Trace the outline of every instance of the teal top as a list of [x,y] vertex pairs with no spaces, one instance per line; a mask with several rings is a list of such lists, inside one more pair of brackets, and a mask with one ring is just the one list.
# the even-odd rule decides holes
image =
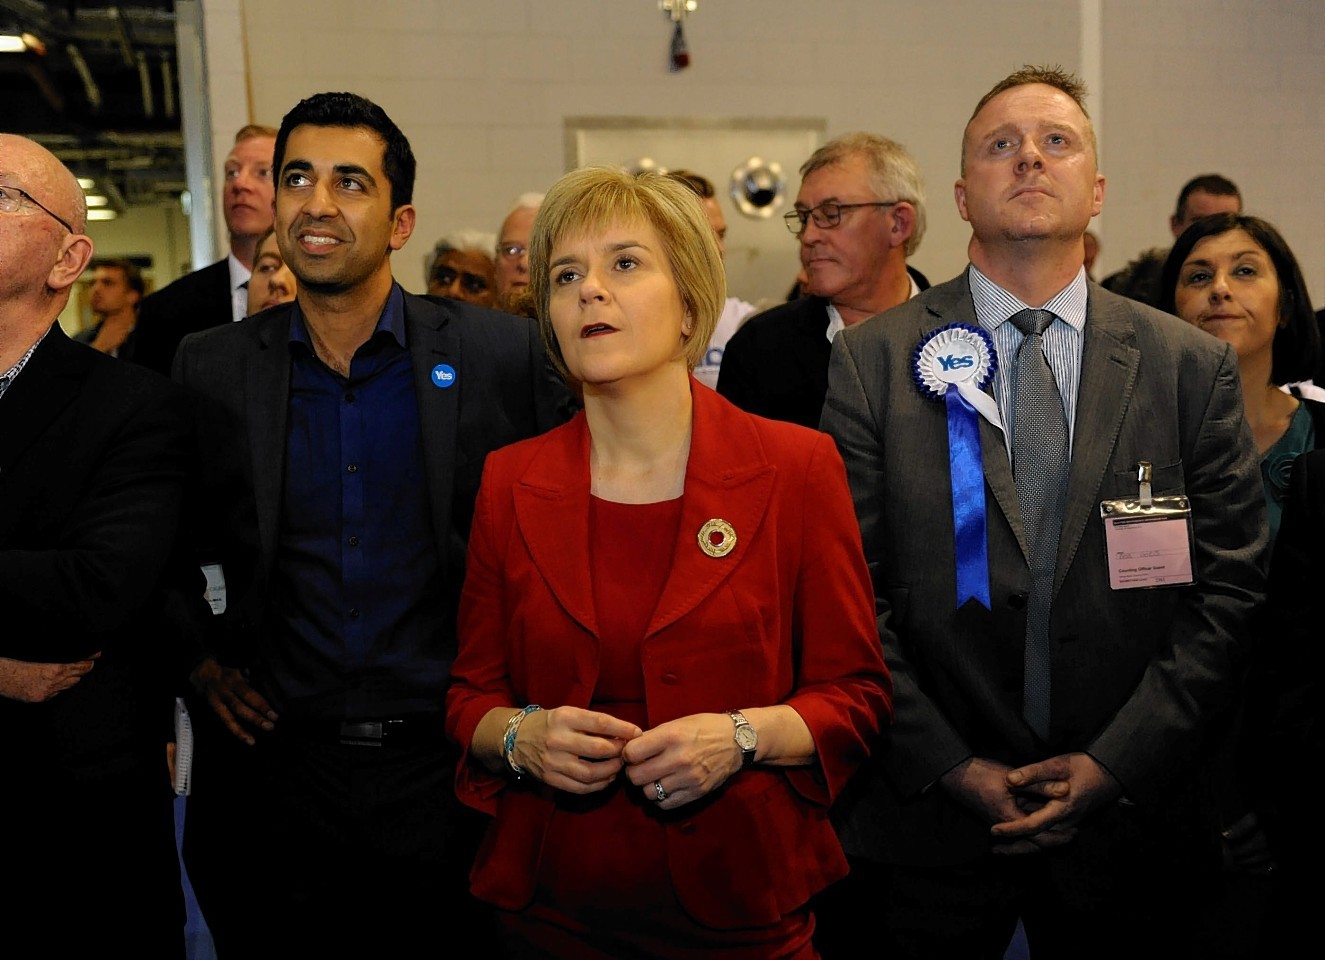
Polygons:
[[1285,433],[1261,458],[1261,471],[1268,517],[1271,549],[1276,539],[1282,515],[1282,503],[1287,494],[1293,463],[1299,455],[1316,447],[1313,422],[1305,404],[1300,401]]

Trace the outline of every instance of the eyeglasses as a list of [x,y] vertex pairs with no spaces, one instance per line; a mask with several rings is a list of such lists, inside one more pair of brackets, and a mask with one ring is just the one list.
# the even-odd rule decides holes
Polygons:
[[75,232],[68,222],[54,213],[22,189],[8,185],[0,185],[0,212],[11,213],[17,213],[25,200],[49,215],[71,233]]
[[831,229],[839,226],[843,211],[864,207],[892,207],[901,201],[879,202],[841,203],[826,201],[815,207],[807,209],[797,209],[784,214],[783,218],[789,232],[798,238],[804,230],[808,220],[812,219],[814,224],[821,229]]
[[518,243],[506,243],[498,245],[497,252],[503,257],[508,260],[515,260],[524,256],[527,252],[526,246]]
[[463,271],[458,271],[451,267],[445,266],[438,266],[433,273],[433,281],[443,287],[448,288],[454,284],[457,278],[460,279],[462,289],[469,294],[478,295],[488,290],[489,286],[487,280],[483,276]]

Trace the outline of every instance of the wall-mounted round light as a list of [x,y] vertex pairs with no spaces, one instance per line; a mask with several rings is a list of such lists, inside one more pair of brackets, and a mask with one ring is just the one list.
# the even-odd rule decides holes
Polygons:
[[780,164],[757,157],[752,157],[732,171],[729,186],[730,194],[738,210],[746,216],[758,219],[771,218],[785,203],[786,182]]
[[625,169],[630,173],[636,175],[645,172],[652,172],[660,174],[667,174],[668,168],[659,164],[654,158],[645,156],[635,159],[624,164]]

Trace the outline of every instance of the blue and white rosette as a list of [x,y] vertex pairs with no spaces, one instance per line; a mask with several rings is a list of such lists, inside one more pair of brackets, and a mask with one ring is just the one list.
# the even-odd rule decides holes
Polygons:
[[957,607],[974,598],[990,609],[989,575],[985,492],[978,415],[1002,430],[996,401],[983,391],[998,366],[992,338],[980,327],[964,324],[952,324],[929,333],[913,351],[913,378],[923,396],[946,404],[955,543]]

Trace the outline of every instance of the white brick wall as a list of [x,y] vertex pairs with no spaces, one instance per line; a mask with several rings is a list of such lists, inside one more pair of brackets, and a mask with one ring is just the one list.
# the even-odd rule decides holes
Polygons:
[[[224,60],[210,63],[213,124],[222,157],[234,128],[250,119],[275,124],[296,99],[319,90],[350,89],[380,102],[409,135],[419,160],[419,224],[411,255],[449,229],[466,225],[494,231],[513,196],[527,189],[544,189],[564,170],[563,116],[576,115],[824,117],[829,136],[857,128],[878,131],[902,141],[917,157],[926,175],[932,226],[914,261],[936,281],[952,276],[964,263],[967,232],[951,201],[962,128],[977,98],[997,79],[1024,62],[1052,62],[1079,69],[1084,0],[703,0],[685,27],[694,64],[680,75],[666,72],[670,26],[649,0],[206,0],[208,47]],[[1278,223],[1298,254],[1317,304],[1325,303],[1325,21],[1320,0],[1094,0],[1102,5],[1102,169],[1108,178],[1099,276],[1116,268],[1144,247],[1168,242],[1167,217],[1181,183],[1198,172],[1220,171],[1241,184],[1249,209]],[[423,285],[417,255],[401,257],[400,279],[411,290]]]

